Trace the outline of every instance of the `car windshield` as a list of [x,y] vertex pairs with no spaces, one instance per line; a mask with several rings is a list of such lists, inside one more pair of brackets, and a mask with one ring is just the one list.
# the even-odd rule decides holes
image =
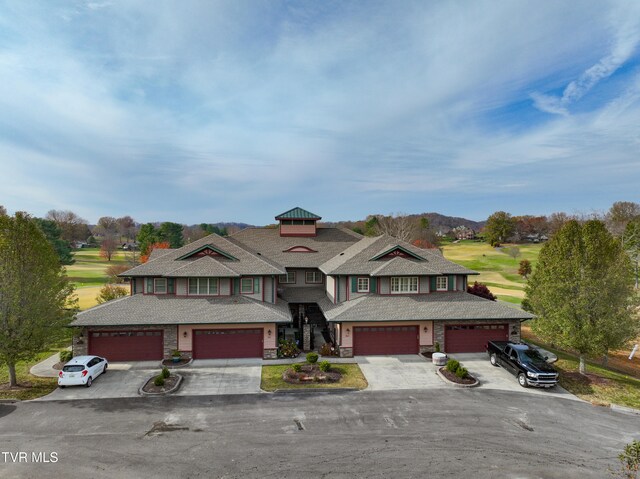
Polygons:
[[520,356],[522,361],[529,362],[545,362],[545,360],[539,352],[538,350],[532,349],[528,349],[526,350],[520,351]]
[[63,371],[66,372],[79,372],[84,370],[84,366],[82,365],[67,365],[63,367]]

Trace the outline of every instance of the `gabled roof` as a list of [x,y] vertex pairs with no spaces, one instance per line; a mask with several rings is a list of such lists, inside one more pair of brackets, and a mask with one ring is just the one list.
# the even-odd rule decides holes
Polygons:
[[177,268],[166,273],[167,276],[174,277],[239,277],[240,275],[219,261],[209,256],[205,256],[189,262],[176,262]]
[[429,295],[407,295],[395,296],[390,300],[387,296],[369,295],[335,305],[327,298],[323,298],[318,303],[328,321],[346,321],[350,322],[369,321],[387,321],[391,318],[398,321],[405,320],[443,320],[447,321],[470,320],[521,320],[534,318],[531,314],[503,303],[488,300],[463,292],[445,292]]
[[417,261],[400,257],[396,257],[388,261],[383,261],[381,265],[378,268],[371,272],[371,276],[391,276],[414,275],[440,275],[439,271],[430,268],[422,262]]
[[72,322],[73,326],[163,325],[188,324],[231,324],[254,323],[290,323],[292,318],[287,303],[282,300],[276,304],[266,303],[242,296],[218,297],[214,298],[200,297],[178,298],[171,296],[137,294],[108,302],[77,314],[76,319]]
[[295,207],[275,217],[276,220],[289,219],[301,219],[320,220],[321,217],[299,207]]
[[224,256],[212,258],[211,259],[220,263],[239,275],[276,275],[286,273],[285,268],[272,261],[262,257],[258,254],[251,252],[248,248],[244,248],[234,242],[215,234],[207,236],[175,250],[171,250],[167,253],[135,267],[121,274],[121,276],[171,276],[171,272],[191,262],[199,261],[192,259],[179,259],[188,257],[204,247],[212,247],[224,252],[237,260],[231,260]]
[[374,238],[365,238],[340,254],[321,265],[319,269],[326,274],[335,275],[370,275],[377,271],[379,276],[384,262],[394,261],[396,258],[371,260],[374,258],[383,256],[389,252],[401,248],[413,257],[422,258],[423,262],[401,257],[406,262],[396,262],[388,267],[390,272],[397,268],[403,271],[411,271],[403,274],[430,275],[435,274],[439,275],[454,274],[478,274],[478,273],[445,259],[439,251],[422,249],[387,235],[382,235]]
[[371,261],[375,261],[387,255],[397,251],[400,251],[418,260],[425,260],[425,258],[419,255],[414,252],[409,250],[398,244],[388,249],[384,249],[384,250],[380,252],[370,259]]
[[182,260],[188,258],[197,254],[203,251],[210,250],[228,259],[233,261],[237,261],[238,259],[222,250],[210,244],[207,244],[185,254],[176,260]]

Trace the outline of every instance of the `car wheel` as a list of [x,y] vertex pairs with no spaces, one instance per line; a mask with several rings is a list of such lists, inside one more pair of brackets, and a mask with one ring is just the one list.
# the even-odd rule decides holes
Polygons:
[[522,373],[521,372],[518,376],[518,381],[521,386],[526,388],[528,386],[526,376]]
[[59,388],[63,389],[66,387],[63,385],[59,385]]
[[497,361],[497,359],[495,353],[492,353],[490,356],[490,363],[494,366],[498,366]]
[[108,366],[106,363],[102,372],[102,374],[106,373],[107,371]]
[[86,385],[87,389],[89,387],[91,387],[92,383],[92,379],[90,376],[87,381]]

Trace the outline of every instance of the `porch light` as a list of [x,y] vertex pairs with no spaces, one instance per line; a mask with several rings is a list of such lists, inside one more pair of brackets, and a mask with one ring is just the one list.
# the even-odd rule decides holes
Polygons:
[[270,336],[271,338],[272,333],[271,329],[269,329],[267,333],[269,338]]
[[349,337],[350,333],[350,329],[348,328],[347,328],[345,333],[346,337]]
[[186,338],[188,335],[187,331],[185,330],[183,333],[183,337]]
[[426,333],[428,332],[428,327],[425,325],[423,330],[425,334]]

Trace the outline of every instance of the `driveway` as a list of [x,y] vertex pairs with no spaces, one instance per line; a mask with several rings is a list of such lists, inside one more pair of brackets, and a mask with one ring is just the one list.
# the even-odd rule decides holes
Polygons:
[[368,390],[427,389],[454,387],[447,384],[436,375],[436,367],[424,358],[418,355],[398,355],[394,356],[356,356],[355,359],[369,383]]
[[515,377],[503,368],[492,366],[486,353],[453,353],[448,356],[461,362],[473,376],[480,380],[480,387],[484,389],[495,389],[504,391],[523,392],[534,394],[540,394],[573,399],[578,399],[578,398],[559,386],[549,389],[533,388],[522,388]]
[[[190,366],[173,370],[183,376],[183,383],[175,395],[186,396],[242,394],[260,393],[261,368],[262,360],[252,358],[236,360],[202,360],[194,361]],[[82,387],[68,387],[64,389],[59,388],[39,400],[62,400],[119,398],[138,397],[138,391],[145,381],[160,372],[160,367],[158,361],[144,362],[118,363],[110,363],[107,373],[99,376],[93,383],[90,388]]]

